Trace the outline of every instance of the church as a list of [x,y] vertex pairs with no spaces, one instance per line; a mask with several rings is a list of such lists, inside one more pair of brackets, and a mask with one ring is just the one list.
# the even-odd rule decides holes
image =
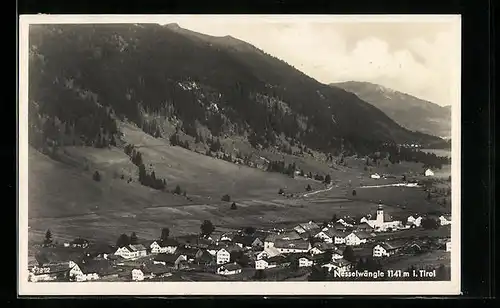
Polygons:
[[[392,219],[391,215],[384,213],[382,204],[379,204],[378,208],[375,215],[368,215],[364,217],[360,220],[360,223],[366,223],[373,228],[375,232],[383,232],[390,231],[398,229],[403,228],[403,224],[402,221]],[[371,218],[375,217],[375,219]]]

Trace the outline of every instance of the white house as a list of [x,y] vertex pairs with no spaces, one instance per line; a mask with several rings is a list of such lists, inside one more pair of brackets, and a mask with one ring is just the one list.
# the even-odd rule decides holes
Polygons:
[[439,217],[440,225],[442,226],[446,225],[450,225],[451,223],[451,218],[450,216],[446,216],[442,215]]
[[381,178],[379,174],[377,173],[373,174],[370,176],[372,179],[380,179]]
[[242,272],[242,270],[241,266],[236,263],[232,263],[230,264],[225,264],[217,268],[217,274],[222,275],[231,275],[238,274]]
[[176,241],[172,239],[165,239],[167,240],[159,241],[153,241],[150,246],[151,250],[151,253],[157,254],[160,253],[166,253],[171,254],[175,253],[176,250],[178,245],[177,241]]
[[416,227],[420,227],[421,225],[422,217],[420,216],[415,217],[411,215],[407,218],[407,225],[412,226],[412,225]]
[[360,223],[366,223],[373,228],[375,232],[381,232],[403,228],[403,222],[398,220],[393,220],[391,216],[383,212],[383,207],[380,203],[376,212],[375,219],[371,219],[372,215],[368,216],[370,218],[364,217],[360,220]]
[[447,241],[449,242],[446,242],[446,250],[447,252],[451,252],[451,241]]
[[332,259],[333,261],[338,260],[343,258],[343,250],[342,250],[338,248],[337,248],[332,251]]
[[299,267],[308,267],[312,266],[314,262],[313,261],[311,258],[306,257],[302,257],[300,258],[299,259]]
[[216,256],[217,264],[225,264],[229,262],[230,260],[230,252],[223,248],[221,248],[221,249],[217,251]]
[[133,269],[131,272],[131,277],[133,281],[143,281],[145,277],[145,276],[142,270],[140,269]]
[[345,239],[345,235],[343,232],[339,231],[332,227],[330,228],[325,228],[313,237],[318,238],[322,240],[327,243],[342,244],[345,242],[344,237]]
[[344,259],[339,259],[333,261],[328,264],[329,271],[333,270],[332,269],[336,272],[341,273],[351,270],[352,266],[352,263]]
[[431,169],[427,169],[424,173],[425,176],[434,176],[434,173]]
[[356,246],[367,242],[367,241],[371,236],[368,234],[364,232],[354,232],[354,231],[350,233],[345,237],[345,244],[349,246]]
[[376,258],[383,257],[388,257],[395,254],[399,249],[399,247],[394,246],[387,243],[380,243],[373,247],[373,257],[378,257]]
[[123,257],[125,259],[132,259],[146,256],[147,255],[147,251],[145,247],[141,244],[136,244],[138,245],[129,245],[122,247],[118,248],[116,252],[114,253],[115,255]]

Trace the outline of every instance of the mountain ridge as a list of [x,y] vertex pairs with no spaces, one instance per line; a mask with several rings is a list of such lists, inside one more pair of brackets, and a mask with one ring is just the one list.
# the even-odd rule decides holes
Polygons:
[[52,134],[51,141],[77,143],[82,142],[88,145],[117,142],[119,132],[112,118],[126,118],[158,137],[167,138],[171,135],[165,128],[168,123],[175,124],[176,129],[198,139],[201,130],[209,131],[202,139],[231,135],[247,136],[251,145],[269,147],[296,144],[328,153],[343,149],[351,152],[369,153],[384,143],[398,143],[407,142],[430,143],[440,141],[435,137],[410,131],[401,127],[381,111],[345,90],[324,85],[288,64],[243,41],[228,37],[214,38],[172,25],[66,25],[34,26],[30,32],[30,140],[41,140]]
[[451,106],[440,106],[427,100],[424,100],[406,93],[392,89],[370,82],[349,81],[344,82],[331,83],[330,86],[341,88],[351,92],[355,94],[363,100],[380,109],[396,122],[402,126],[408,129],[434,135],[444,138],[449,138],[451,135]]

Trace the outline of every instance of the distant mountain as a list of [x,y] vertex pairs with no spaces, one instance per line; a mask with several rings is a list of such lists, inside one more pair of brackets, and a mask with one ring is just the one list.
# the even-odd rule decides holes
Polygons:
[[353,93],[363,100],[380,109],[396,122],[402,126],[413,131],[418,131],[440,137],[447,138],[451,137],[451,106],[445,106],[443,107],[401,92],[392,90],[379,85],[366,82],[349,81],[341,83],[332,83],[331,85]]
[[381,111],[349,92],[322,84],[282,61],[249,44],[231,37],[214,37],[186,30],[174,24],[164,26],[149,24],[104,24],[100,25],[31,25],[30,30],[29,84],[30,142],[36,149],[51,144],[89,145],[101,147],[118,143],[121,135],[117,120],[132,122],[156,138],[171,138],[173,132],[167,128],[174,126],[175,132],[193,136],[196,144],[209,139],[234,136],[245,137],[253,147],[281,147],[284,143],[308,147],[323,152],[337,151],[341,148],[354,153],[370,153],[384,143],[416,143],[425,144],[439,142],[439,138],[403,128]]

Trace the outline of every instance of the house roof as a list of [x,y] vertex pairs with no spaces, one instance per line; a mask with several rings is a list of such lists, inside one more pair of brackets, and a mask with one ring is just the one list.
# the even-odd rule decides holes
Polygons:
[[301,223],[296,227],[299,227],[305,230],[305,231],[309,231],[317,229],[321,228],[320,227],[319,225],[312,221],[310,221],[306,223]]
[[285,256],[281,255],[278,255],[267,258],[266,260],[268,263],[279,264],[287,262],[288,260]]
[[202,250],[202,254],[198,257],[195,259],[199,262],[209,262],[213,261],[214,257],[207,251],[206,250]]
[[345,235],[345,233],[336,229],[333,227],[331,228],[329,228],[325,231],[321,231],[323,232],[328,236],[331,238],[338,237],[342,237],[342,239]]
[[273,242],[280,237],[279,236],[279,235],[275,233],[272,233],[267,236],[266,236],[264,241],[267,242]]
[[164,262],[170,264],[174,264],[177,259],[179,258],[180,254],[180,253],[171,254],[161,253],[155,256],[153,260],[159,262]]
[[198,251],[198,249],[196,248],[187,247],[183,246],[179,246],[176,251],[178,254],[182,254],[187,256],[188,257],[195,257]]
[[163,240],[158,240],[156,241],[159,246],[162,247],[175,247],[179,245],[179,243],[178,241],[170,237]]
[[361,229],[373,229],[367,222],[363,222],[359,224],[356,227],[356,228]]
[[157,275],[168,273],[171,271],[168,267],[162,265],[156,264],[149,264],[144,267],[141,267],[141,269],[144,273],[148,272]]
[[246,247],[252,246],[252,244],[257,237],[250,235],[237,235],[233,238],[233,242],[235,243],[239,243]]
[[338,266],[343,266],[351,264],[352,263],[342,258],[341,259],[333,260],[331,263]]
[[267,248],[266,248],[262,251],[257,254],[261,255],[259,254],[264,254],[270,257],[272,257],[280,254],[279,250],[277,248],[273,247],[269,247]]
[[112,266],[112,265],[108,260],[100,259],[93,259],[95,260],[82,261],[77,263],[81,271],[85,274],[98,273],[96,274],[103,275],[107,275],[112,273],[116,271],[115,270]]
[[336,221],[338,222],[335,222],[332,226],[333,229],[338,230],[344,230],[348,227],[346,226],[340,222]]
[[354,231],[350,233],[347,235],[351,234],[355,234],[359,239],[367,239],[372,237],[372,235],[366,232],[362,231]]
[[133,252],[137,251],[141,251],[146,250],[146,247],[144,245],[140,244],[131,244],[127,246],[127,248],[128,250]]
[[304,240],[300,239],[298,240],[276,240],[274,245],[276,248],[289,249],[308,249],[310,245],[309,241]]
[[292,240],[296,240],[301,238],[301,236],[298,232],[294,231],[287,231],[280,234],[279,235],[276,239],[283,239]]
[[226,264],[219,267],[219,269],[223,269],[224,271],[224,269],[228,271],[232,271],[237,270],[242,268],[239,264],[235,263],[228,263],[230,264]]
[[318,242],[314,244],[314,247],[319,249],[323,251],[332,250],[335,248],[335,245],[330,243],[322,242]]

